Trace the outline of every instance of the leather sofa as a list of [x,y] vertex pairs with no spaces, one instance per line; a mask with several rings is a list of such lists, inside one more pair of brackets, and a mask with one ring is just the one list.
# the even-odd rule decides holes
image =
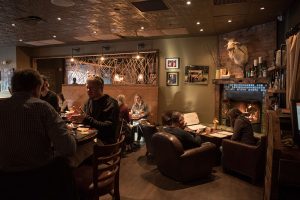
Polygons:
[[224,172],[233,171],[243,175],[251,178],[252,182],[255,183],[263,179],[264,177],[265,166],[266,150],[266,136],[262,136],[259,141],[257,137],[258,145],[250,145],[228,139],[224,139],[222,142],[222,164]]
[[161,173],[166,176],[181,182],[185,182],[210,177],[212,170],[213,165],[215,158],[215,150],[216,146],[211,143],[204,143],[200,146],[192,149],[184,150],[182,145],[180,141],[174,135],[164,132],[158,132],[153,135],[151,143],[153,148],[154,158],[158,168]]

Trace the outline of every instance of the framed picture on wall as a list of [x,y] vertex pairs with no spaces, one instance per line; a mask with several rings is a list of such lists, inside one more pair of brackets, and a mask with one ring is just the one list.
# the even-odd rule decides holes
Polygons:
[[188,65],[189,66],[185,66],[185,78],[184,82],[186,83],[201,84],[208,84],[209,72],[209,68],[208,66],[204,66]]
[[169,86],[178,86],[179,84],[179,72],[167,72],[166,75],[166,85]]
[[168,69],[179,69],[179,59],[178,57],[176,58],[166,58],[165,61],[165,68]]

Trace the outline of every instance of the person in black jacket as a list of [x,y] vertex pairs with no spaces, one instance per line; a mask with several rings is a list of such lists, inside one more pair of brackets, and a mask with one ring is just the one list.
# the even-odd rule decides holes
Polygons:
[[185,130],[186,124],[183,117],[182,113],[175,111],[168,111],[163,114],[162,118],[162,122],[164,126],[163,129],[166,132],[171,134],[175,136],[179,139],[182,144],[184,149],[189,149],[201,146],[201,140],[200,136],[197,136]]
[[89,76],[87,79],[87,83],[86,85],[89,98],[84,105],[82,112],[79,116],[73,116],[71,120],[74,120],[78,122],[83,123],[97,129],[98,133],[97,137],[101,140],[102,143],[106,144],[110,144],[116,142],[118,132],[119,120],[119,108],[117,100],[116,100],[108,95],[103,93],[104,82],[102,78],[98,76]]
[[40,99],[41,99],[47,102],[58,112],[60,112],[59,101],[57,94],[49,89],[50,86],[48,80],[46,76],[42,75],[41,76],[43,80],[43,84],[41,90],[41,94]]

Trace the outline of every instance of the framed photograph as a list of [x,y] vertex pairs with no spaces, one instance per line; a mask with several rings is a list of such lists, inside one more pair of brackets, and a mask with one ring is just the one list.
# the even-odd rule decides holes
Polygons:
[[188,65],[190,66],[185,66],[185,78],[184,82],[186,83],[201,84],[208,84],[209,72],[209,68],[208,66],[204,66]]
[[167,72],[166,75],[166,85],[169,86],[178,86],[179,84],[179,72]]
[[165,61],[165,68],[168,69],[179,69],[179,58],[166,58]]

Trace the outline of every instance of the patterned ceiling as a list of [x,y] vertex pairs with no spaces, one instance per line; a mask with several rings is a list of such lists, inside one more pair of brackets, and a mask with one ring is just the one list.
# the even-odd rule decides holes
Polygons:
[[[128,40],[146,38],[203,35],[208,35],[222,33],[263,23],[274,20],[285,11],[287,10],[292,0],[191,0],[191,4],[187,5],[185,0],[0,0],[0,46],[39,46],[55,44],[78,44],[92,41]],[[163,10],[143,12],[133,5],[137,2],[148,3],[160,3],[157,1],[162,1],[168,9]],[[68,7],[63,7],[55,5],[50,1],[62,3],[71,2],[75,5]],[[261,6],[266,9],[260,10]],[[231,23],[226,22],[231,19]],[[61,17],[60,21],[56,18]],[[200,25],[195,24],[199,21]],[[144,29],[140,29],[143,25]],[[203,29],[202,33],[199,29]]]

